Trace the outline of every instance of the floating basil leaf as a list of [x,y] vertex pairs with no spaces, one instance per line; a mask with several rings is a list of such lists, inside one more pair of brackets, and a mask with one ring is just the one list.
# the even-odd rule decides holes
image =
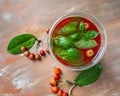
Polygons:
[[59,52],[63,49],[62,48],[55,46],[53,48],[56,54],[61,53]]
[[81,52],[80,52],[75,48],[63,49],[56,46],[55,48],[54,46],[54,50],[56,54],[57,55],[64,60],[77,66],[83,65],[82,64],[81,62],[83,59]]
[[75,41],[81,39],[81,37],[82,37],[80,33],[74,33],[70,35],[70,38],[74,40]]
[[75,82],[76,84],[81,86],[88,85],[95,82],[98,78],[100,75],[102,71],[102,65],[99,63],[97,64],[91,68],[80,72],[80,73],[75,80]]
[[21,34],[23,35],[19,35],[15,37],[9,42],[8,47],[7,49],[9,53],[14,54],[18,54],[22,53],[20,49],[22,46],[26,46],[28,50],[29,49],[34,45],[36,38],[31,34]]
[[71,38],[67,38],[63,36],[57,36],[55,39],[55,43],[56,45],[61,47],[64,48],[68,48],[73,46],[73,40]]
[[67,54],[67,53],[66,49],[63,49],[57,46],[54,46],[54,50],[56,54],[60,57],[66,56]]
[[69,34],[74,32],[78,30],[77,29],[78,22],[71,22],[69,23],[62,28],[58,31],[58,34]]
[[85,26],[83,21],[81,21],[79,25],[79,29],[81,32],[85,32]]
[[54,42],[55,40],[55,44],[59,46],[60,44],[60,42],[62,38],[65,39],[65,37],[61,35],[57,35],[59,36],[56,36]]
[[65,60],[74,64],[80,64],[83,58],[81,52],[77,50],[79,49],[73,48],[69,48],[67,51],[68,56],[67,56],[64,58]]
[[99,34],[99,33],[93,30],[89,30],[91,31],[86,32],[85,36],[89,39],[91,39],[96,38]]
[[75,48],[69,48],[67,51],[68,55],[73,58],[74,58],[74,59],[79,57],[79,51]]
[[80,40],[74,43],[77,48],[82,49],[86,49],[96,47],[98,45],[96,41],[94,40],[89,40],[87,41],[83,39]]

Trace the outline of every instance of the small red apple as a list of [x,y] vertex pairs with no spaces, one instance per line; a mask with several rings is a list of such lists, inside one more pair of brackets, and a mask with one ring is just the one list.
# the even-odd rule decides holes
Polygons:
[[57,93],[59,89],[58,87],[54,86],[53,87],[52,85],[51,90],[53,93]]
[[57,84],[57,82],[52,78],[50,81],[50,83],[52,86],[56,86]]
[[58,96],[62,96],[63,92],[64,91],[60,89],[57,94]]
[[54,74],[61,74],[61,69],[58,67],[57,66],[54,70]]
[[28,57],[30,54],[30,52],[29,51],[25,51],[24,54],[24,55]]
[[48,48],[46,48],[46,52],[49,53],[50,53]]
[[68,96],[68,92],[63,92],[62,96]]
[[47,33],[49,33],[49,28],[46,28],[45,31]]
[[35,54],[35,58],[36,60],[40,60],[41,58],[41,56],[39,54]]
[[23,52],[27,51],[27,49],[24,45],[23,47],[22,45],[21,50]]
[[56,80],[56,81],[60,79],[60,74],[55,74],[54,76],[54,80]]
[[85,25],[85,29],[88,30],[90,26],[86,21],[84,24]]
[[32,53],[30,53],[28,57],[32,60],[34,60],[35,59],[35,55]]
[[40,50],[41,57],[42,56],[44,56],[45,55],[45,51],[44,50]]

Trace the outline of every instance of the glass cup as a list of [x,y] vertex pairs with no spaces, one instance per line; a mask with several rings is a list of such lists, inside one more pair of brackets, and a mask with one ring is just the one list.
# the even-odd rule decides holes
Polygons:
[[[104,54],[106,49],[107,42],[107,38],[105,30],[103,26],[99,20],[95,17],[87,13],[83,12],[72,12],[74,13],[69,13],[62,16],[55,21],[51,28],[49,32],[48,39],[48,44],[50,53],[54,61],[56,61],[56,63],[65,67],[71,70],[78,71],[85,70],[89,68],[90,68],[95,65],[100,61]],[[68,66],[64,64],[60,61],[58,60],[53,51],[52,40],[52,35],[56,27],[59,23],[67,18],[68,18],[70,17],[82,17],[87,19],[93,23],[97,28],[98,29],[101,36],[101,44],[99,49],[97,53],[94,57],[90,63],[91,64],[87,64],[82,66]]]

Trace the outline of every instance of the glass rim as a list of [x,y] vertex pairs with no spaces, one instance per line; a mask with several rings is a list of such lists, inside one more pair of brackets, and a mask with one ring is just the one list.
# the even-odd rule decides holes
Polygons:
[[[85,70],[89,68],[90,68],[98,63],[102,58],[105,52],[107,45],[107,37],[105,29],[99,19],[92,15],[85,12],[81,12],[81,11],[79,12],[73,12],[65,14],[57,19],[53,24],[51,28],[50,29],[48,36],[48,46],[50,53],[50,54],[55,61],[55,62],[61,66],[65,67],[70,70],[76,71],[80,71]],[[90,63],[91,64],[82,65],[84,66],[75,67],[67,66],[63,64],[58,60],[57,59],[55,55],[54,55],[52,51],[51,40],[52,34],[51,34],[54,30],[57,25],[62,21],[67,18],[72,17],[76,16],[86,18],[92,22],[93,24],[94,22],[90,20],[90,18],[94,20],[95,22],[99,24],[100,25],[96,25],[98,29],[99,28],[102,28],[99,30],[101,35],[101,32],[104,36],[103,35],[104,41],[101,41],[101,44],[99,49],[97,53]]]

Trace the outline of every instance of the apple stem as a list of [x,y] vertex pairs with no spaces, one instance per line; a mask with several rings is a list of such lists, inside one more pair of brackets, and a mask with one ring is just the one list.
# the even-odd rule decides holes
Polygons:
[[41,44],[42,40],[39,40],[36,38],[37,43],[36,48],[36,54],[38,51],[39,46],[40,48],[40,42]]
[[38,40],[36,37],[36,41],[39,43],[43,41],[42,40]]

